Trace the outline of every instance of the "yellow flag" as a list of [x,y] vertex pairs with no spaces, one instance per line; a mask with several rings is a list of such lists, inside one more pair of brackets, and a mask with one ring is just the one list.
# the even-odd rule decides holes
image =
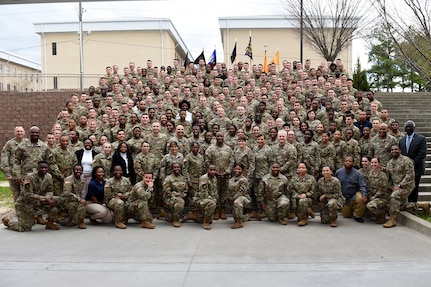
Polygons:
[[264,59],[264,65],[263,69],[264,67],[264,72],[266,73],[270,72],[269,71],[268,65],[266,52],[265,50]]
[[279,58],[279,52],[278,50],[273,58],[272,57],[271,63],[274,63],[279,66],[280,59]]

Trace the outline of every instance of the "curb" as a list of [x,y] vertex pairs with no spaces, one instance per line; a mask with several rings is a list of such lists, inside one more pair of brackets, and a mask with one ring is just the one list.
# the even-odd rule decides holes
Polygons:
[[412,214],[408,212],[404,211],[403,211],[399,213],[397,221],[398,222],[402,225],[414,230],[428,237],[431,237],[431,223]]

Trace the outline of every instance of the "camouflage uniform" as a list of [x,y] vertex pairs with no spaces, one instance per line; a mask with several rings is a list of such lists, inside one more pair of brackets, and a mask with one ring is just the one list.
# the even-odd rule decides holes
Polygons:
[[[289,189],[292,193],[292,199],[294,207],[296,207],[296,212],[298,219],[308,218],[308,208],[311,208],[316,196],[316,181],[314,177],[308,174],[303,177],[297,175],[292,178],[289,185]],[[301,194],[306,194],[307,198],[300,198]]]
[[284,219],[287,215],[288,210],[291,204],[291,195],[287,188],[288,184],[288,180],[286,176],[282,175],[281,173],[275,178],[271,173],[264,176],[263,177],[259,184],[258,191],[258,206],[262,206],[264,204],[266,207],[265,212],[269,220],[274,222],[280,219]]
[[[127,207],[127,198],[132,190],[132,186],[129,179],[122,176],[121,179],[117,179],[114,177],[109,178],[106,183],[104,188],[107,205],[108,208],[113,211],[113,218],[114,222],[122,221],[126,219]],[[124,200],[119,197],[123,195],[127,196]]]
[[250,191],[249,180],[243,175],[239,177],[232,177],[229,181],[229,196],[233,206],[233,215],[235,220],[248,221],[249,219],[249,214],[244,214],[244,209],[249,208],[251,204],[251,198],[249,194]]
[[188,196],[188,198],[192,199],[198,189],[199,185],[199,178],[200,178],[202,174],[202,170],[204,166],[204,160],[202,155],[198,153],[196,156],[191,152],[184,159],[184,164],[183,175],[185,176],[186,180],[189,185]]
[[[193,198],[193,205],[198,209],[202,211],[202,216],[211,218],[214,213],[215,209],[217,205],[218,194],[217,187],[217,180],[215,176],[212,178],[209,177],[208,174],[203,174],[199,179],[199,188],[194,197]],[[203,217],[197,220],[199,221],[203,221]]]
[[76,225],[79,221],[84,219],[86,215],[86,206],[81,203],[81,192],[84,186],[84,182],[81,178],[77,179],[74,175],[72,175],[65,178],[64,182],[63,193],[61,196],[63,208],[67,211],[68,215],[68,220],[67,225]]
[[361,159],[360,157],[361,153],[361,149],[358,143],[358,141],[352,138],[349,140],[345,141],[345,149],[344,158],[348,156],[352,157],[354,161],[354,165],[357,169],[360,165],[360,161]]
[[412,160],[406,156],[400,155],[397,160],[393,158],[387,163],[386,169],[389,179],[389,188],[391,189],[396,186],[400,186],[398,190],[391,193],[389,204],[389,209],[390,213],[399,212],[401,208],[407,208],[407,200],[408,196],[412,191],[414,189],[415,183],[414,179],[415,175],[414,170],[414,164]]
[[338,209],[343,207],[344,202],[344,198],[341,192],[341,185],[339,180],[335,177],[331,177],[331,181],[327,181],[323,177],[319,179],[317,185],[317,194],[319,199],[325,193],[325,197],[322,203],[322,208],[320,214],[322,224],[323,223],[328,223],[332,220],[336,219],[338,216]]
[[127,200],[128,211],[127,212],[128,216],[139,222],[146,221],[151,223],[153,218],[151,213],[149,209],[149,200],[153,199],[154,193],[154,189],[149,187],[142,181],[140,181],[133,187],[131,191]]
[[42,178],[37,172],[35,172],[27,175],[24,180],[20,195],[15,203],[15,207],[17,215],[17,220],[11,220],[8,225],[9,229],[22,232],[27,231],[31,231],[36,216],[40,214],[40,210],[46,210],[50,218],[55,218],[58,212],[57,208],[41,204],[40,200],[44,198],[51,198],[56,204],[59,202],[59,198],[53,195],[53,189],[52,176],[47,172]]
[[[185,177],[181,175],[175,177],[175,174],[171,174],[165,179],[163,183],[164,199],[164,203],[167,208],[169,208],[172,214],[172,221],[179,221],[182,216],[184,209],[185,204],[184,199],[187,195],[188,189]],[[170,221],[171,219],[168,215],[166,219]]]
[[319,144],[319,150],[321,161],[319,170],[321,170],[324,166],[329,166],[333,171],[335,167],[335,161],[336,153],[335,148],[332,143],[325,145],[323,143]]
[[390,197],[390,191],[388,183],[388,177],[386,173],[380,170],[376,172],[372,170],[364,177],[366,180],[368,193],[370,197],[370,200],[366,206],[368,211],[374,216],[378,217],[382,215],[384,216],[386,212],[386,209],[388,205]]
[[141,151],[141,147],[144,140],[142,139],[144,138],[136,138],[134,137],[130,139],[125,143],[127,143],[130,149],[133,160]]
[[160,161],[166,153],[166,147],[169,139],[167,135],[163,134],[159,134],[157,138],[154,134],[150,134],[149,136],[143,138],[150,144],[151,153],[155,155],[158,160]]
[[272,154],[273,156],[272,163],[278,163],[280,166],[280,172],[289,179],[293,177],[296,172],[296,168],[298,157],[297,151],[293,145],[287,142],[282,146],[279,144],[272,146]]
[[[320,153],[317,142],[312,141],[308,144],[304,142],[302,145],[302,160],[306,165],[309,174],[314,176],[318,176],[319,167],[322,165],[320,164],[321,160]],[[296,163],[295,166],[296,168]]]
[[135,157],[134,162],[134,166],[137,177],[137,178],[138,183],[143,178],[144,172],[149,171],[153,172],[153,178],[156,182],[157,177],[158,179],[160,164],[160,159],[158,159],[151,151],[147,154],[140,153]]
[[374,157],[378,157],[380,161],[381,166],[384,167],[386,166],[388,162],[391,158],[391,153],[390,155],[391,147],[394,145],[398,145],[398,142],[395,137],[388,135],[384,138],[379,138],[379,134],[371,139],[369,147],[369,152],[368,156],[372,158]]
[[358,141],[358,143],[360,147],[361,151],[360,155],[361,157],[366,156],[368,156],[370,148],[370,146],[371,138],[367,138],[361,137]]
[[60,196],[63,192],[64,179],[73,173],[73,167],[77,162],[77,158],[73,148],[67,146],[65,150],[60,146],[58,146],[51,151],[50,159],[49,171],[53,178],[53,187],[55,195]]
[[111,171],[112,163],[112,153],[109,155],[108,156],[104,153],[99,153],[94,157],[92,165],[93,168],[97,166],[101,166],[104,168],[105,172],[105,176],[108,178],[112,177]]
[[225,205],[228,198],[227,189],[228,191],[228,180],[233,169],[234,161],[233,155],[233,151],[227,145],[219,146],[216,144],[212,144],[206,151],[205,162],[205,166],[207,169],[210,164],[215,164],[217,172],[225,172],[225,175],[217,176],[217,183],[219,196],[218,199],[218,205]]
[[256,145],[253,150],[255,157],[255,171],[253,180],[252,197],[254,205],[256,207],[258,192],[259,184],[262,178],[267,174],[271,172],[270,168],[271,160],[273,159],[272,150],[269,146],[265,144],[261,149]]
[[336,170],[343,167],[344,165],[344,160],[346,156],[346,150],[347,150],[345,141],[341,140],[339,142],[335,142],[334,140],[333,144],[336,152],[335,161],[335,169],[333,170]]
[[176,155],[169,153],[164,156],[161,161],[160,165],[161,167],[160,172],[160,176],[161,180],[163,180],[168,176],[172,174],[172,170],[171,168],[173,163],[177,163],[181,165],[182,170],[184,166],[184,158],[182,153],[178,152]]
[[24,178],[27,174],[35,171],[37,167],[38,162],[42,160],[46,160],[50,152],[47,145],[43,141],[38,140],[38,142],[34,144],[29,141],[21,142],[17,147],[15,151],[15,158],[13,168],[12,175],[17,178]]
[[[12,175],[12,171],[15,158],[15,151],[17,147],[21,142],[20,142],[16,140],[18,139],[14,138],[10,140],[6,142],[6,143],[3,147],[1,154],[1,169],[4,173],[6,177],[11,177]],[[12,177],[12,180],[9,181],[9,185],[13,195],[14,201],[18,198],[20,187],[19,183],[17,182],[15,177]],[[24,138],[23,141],[27,141],[29,140]]]
[[234,151],[234,158],[235,164],[237,163],[241,163],[243,164],[245,168],[244,170],[244,174],[249,181],[252,182],[254,176],[255,168],[255,156],[253,152],[250,148],[246,146],[243,151],[239,148],[235,148]]

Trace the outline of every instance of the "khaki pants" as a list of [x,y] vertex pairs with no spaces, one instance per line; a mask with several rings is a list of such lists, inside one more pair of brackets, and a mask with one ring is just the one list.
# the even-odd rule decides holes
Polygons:
[[359,191],[357,191],[353,199],[347,204],[342,208],[342,214],[344,218],[349,218],[353,216],[353,217],[358,218],[363,216],[366,206],[362,201],[362,193]]

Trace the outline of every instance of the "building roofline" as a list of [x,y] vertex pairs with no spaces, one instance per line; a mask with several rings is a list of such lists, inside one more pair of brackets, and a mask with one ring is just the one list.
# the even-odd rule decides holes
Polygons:
[[5,50],[0,49],[0,59],[1,59],[23,66],[31,68],[35,70],[41,71],[41,63],[21,56],[7,51]]

